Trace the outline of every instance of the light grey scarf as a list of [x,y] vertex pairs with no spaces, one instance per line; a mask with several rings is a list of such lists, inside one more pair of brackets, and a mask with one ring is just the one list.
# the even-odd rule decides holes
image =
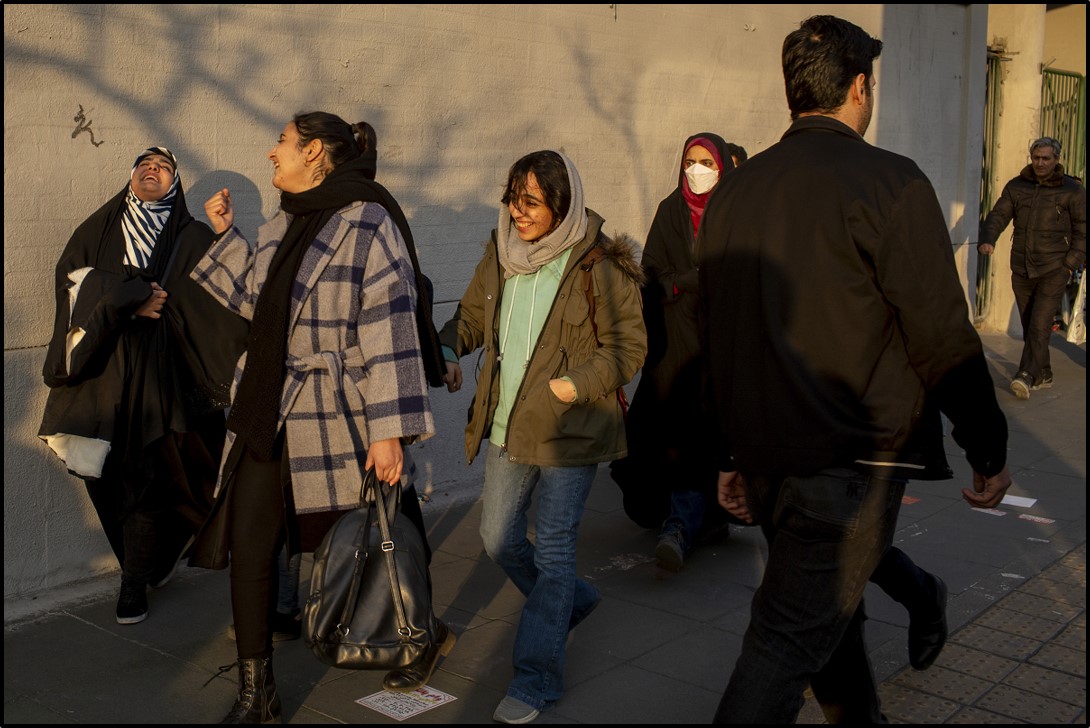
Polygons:
[[573,162],[564,153],[556,152],[564,162],[568,175],[571,191],[571,201],[567,215],[553,231],[535,242],[526,242],[520,239],[507,205],[501,206],[497,228],[497,237],[499,261],[503,269],[505,278],[536,272],[545,264],[555,259],[584,238],[588,227],[588,222],[581,180]]

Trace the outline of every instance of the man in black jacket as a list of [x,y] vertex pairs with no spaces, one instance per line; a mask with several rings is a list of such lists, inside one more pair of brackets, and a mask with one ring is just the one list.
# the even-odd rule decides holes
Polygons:
[[1086,188],[1076,179],[1066,175],[1060,162],[1061,146],[1060,141],[1044,136],[1030,145],[1030,164],[1008,183],[980,228],[978,250],[982,255],[992,255],[997,238],[1013,219],[1014,231],[1011,253],[1012,285],[1020,315],[1025,343],[1018,370],[1011,383],[1011,390],[1019,399],[1028,399],[1032,390],[1051,387],[1053,380],[1048,347],[1052,323],[1071,273],[1084,265],[1086,254]]
[[882,722],[874,677],[864,644],[862,597],[867,580],[891,545],[907,478],[949,478],[939,410],[947,415],[974,471],[974,486],[961,492],[971,506],[997,505],[1012,481],[1005,463],[1007,429],[955,269],[946,223],[932,185],[912,160],[868,145],[862,138],[873,112],[873,62],[883,46],[855,25],[831,16],[816,16],[784,39],[783,65],[793,124],[781,141],[725,178],[708,206],[698,242],[705,346],[721,441],[720,502],[735,516],[761,525],[770,549],[740,656],[716,714],[716,722],[794,723],[809,683],[830,722]]

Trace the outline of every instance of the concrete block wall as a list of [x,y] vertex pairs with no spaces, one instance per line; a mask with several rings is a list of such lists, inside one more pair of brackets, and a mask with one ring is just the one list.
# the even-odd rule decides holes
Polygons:
[[[465,287],[495,220],[506,170],[520,155],[542,148],[560,148],[577,162],[590,205],[607,219],[606,231],[626,231],[642,243],[658,203],[676,184],[681,142],[695,131],[712,130],[758,154],[776,141],[789,124],[779,60],[782,38],[810,14],[831,13],[850,19],[887,43],[878,67],[877,107],[869,141],[914,158],[934,182],[958,247],[969,239],[964,216],[978,205],[982,63],[987,11],[982,6],[816,5],[374,5],[4,5],[5,105],[5,598],[18,597],[116,568],[82,487],[35,436],[46,394],[39,375],[53,316],[53,267],[74,227],[124,186],[135,154],[154,143],[174,150],[191,210],[201,219],[204,199],[222,186],[232,189],[241,228],[249,235],[278,208],[267,155],[286,121],[297,111],[320,109],[374,124],[380,139],[379,179],[402,203],[417,239],[422,265],[437,285],[437,319],[445,321]],[[430,489],[479,481],[479,470],[465,468],[461,434],[470,393],[434,392],[440,434],[416,453]],[[970,276],[966,256],[958,254],[964,280]]]

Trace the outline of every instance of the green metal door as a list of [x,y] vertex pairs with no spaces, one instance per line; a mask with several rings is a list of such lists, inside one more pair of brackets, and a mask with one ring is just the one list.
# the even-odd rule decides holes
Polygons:
[[1048,136],[1062,142],[1062,160],[1066,173],[1085,180],[1086,162],[1086,79],[1082,74],[1046,68],[1043,72],[1040,123],[1040,136]]
[[[1061,143],[1061,160],[1066,173],[1085,181],[1086,165],[1086,79],[1082,74],[1046,68],[1042,72],[1042,91],[1040,125],[1040,135],[1052,137]],[[1077,295],[1080,279],[1084,273],[1079,270],[1070,282],[1061,308],[1064,327],[1072,326],[1072,321],[1081,320],[1076,316],[1072,316],[1073,308],[1078,306]]]

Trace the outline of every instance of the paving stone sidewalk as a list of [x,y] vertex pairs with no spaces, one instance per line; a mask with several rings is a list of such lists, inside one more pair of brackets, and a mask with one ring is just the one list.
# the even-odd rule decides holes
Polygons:
[[[887,716],[895,723],[1086,723],[1086,539],[1085,348],[1053,343],[1054,387],[1018,401],[1008,390],[1022,343],[1001,335],[984,335],[984,341],[998,395],[1011,429],[1009,460],[1015,482],[1009,493],[1028,500],[986,512],[969,509],[959,495],[972,476],[961,454],[946,438],[955,481],[909,484],[894,542],[924,568],[939,573],[950,587],[948,645],[932,669],[919,673],[907,668],[907,618],[903,609],[874,587],[867,590],[867,639]],[[622,513],[620,493],[603,466],[599,471],[579,534],[578,569],[604,593],[601,606],[572,634],[565,669],[566,694],[537,723],[685,724],[709,722],[740,649],[754,589],[760,581],[766,551],[757,528],[738,528],[726,540],[694,551],[681,574],[664,574],[654,565],[655,532],[638,528]],[[105,577],[83,598],[59,600],[46,593],[5,600],[3,723],[214,723],[224,717],[237,691],[236,674],[216,675],[219,667],[235,661],[235,645],[224,633],[231,620],[228,574],[185,568],[169,586],[150,593],[150,617],[136,626],[115,622],[116,577]],[[480,547],[480,502],[445,505],[441,492],[422,506],[435,556],[432,567],[437,612],[460,637],[428,684],[455,699],[403,720],[408,723],[487,724],[511,677],[511,649],[523,599]],[[275,669],[287,723],[401,723],[355,702],[381,692],[382,673],[332,670],[319,663],[301,640],[276,644]],[[823,723],[820,709],[810,700],[800,723]]]

